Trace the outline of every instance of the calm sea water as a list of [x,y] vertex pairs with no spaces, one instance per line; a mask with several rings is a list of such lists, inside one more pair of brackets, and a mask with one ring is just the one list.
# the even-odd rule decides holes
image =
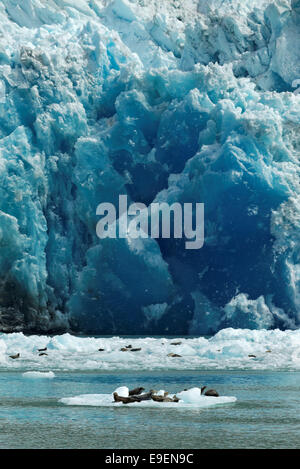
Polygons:
[[[300,448],[300,372],[251,372],[245,371],[233,372],[162,371],[164,372],[117,372],[77,373],[73,372],[57,373],[55,379],[25,379],[20,372],[0,372],[0,448],[103,448],[107,449],[136,448],[270,448]],[[205,383],[217,389],[222,395],[232,395],[238,398],[238,403],[205,409],[164,409],[160,412],[156,409],[140,409],[126,406],[113,408],[66,406],[58,402],[59,398],[82,394],[109,393],[122,384],[131,388],[142,384],[145,388],[165,389],[175,392],[186,387],[198,386]]]

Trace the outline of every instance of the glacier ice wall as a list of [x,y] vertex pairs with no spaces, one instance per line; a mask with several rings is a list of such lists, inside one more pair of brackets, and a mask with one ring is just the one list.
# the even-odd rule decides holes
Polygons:
[[[285,0],[172,0],[49,0],[2,0],[0,9],[0,330],[36,331],[70,330],[91,333],[211,334],[223,327],[272,328],[294,328],[300,325],[300,201],[299,195],[300,95],[296,93],[295,80],[300,79],[300,2]],[[205,202],[205,245],[198,251],[187,251],[182,240],[120,239],[99,240],[96,235],[96,207],[101,201],[117,204],[119,194],[127,194],[131,202]]]

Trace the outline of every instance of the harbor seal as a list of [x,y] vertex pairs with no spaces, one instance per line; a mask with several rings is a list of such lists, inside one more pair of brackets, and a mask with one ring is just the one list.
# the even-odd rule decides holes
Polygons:
[[123,397],[118,395],[118,393],[114,392],[113,395],[114,401],[117,402],[121,402],[125,404],[133,402],[137,402],[136,401],[133,397]]
[[167,395],[162,396],[154,394],[152,394],[152,400],[156,402],[175,402],[175,403],[179,402],[179,400],[176,395],[172,398],[170,397],[165,396]]
[[129,396],[136,395],[140,395],[145,389],[142,387],[138,387],[136,388],[135,388],[131,390],[129,390]]
[[145,393],[140,395],[133,395],[128,397],[124,397],[120,396],[115,392],[113,393],[113,397],[115,402],[121,402],[124,404],[126,404],[136,402],[140,402],[144,400],[150,400],[152,396],[152,392],[150,391],[149,393]]
[[216,390],[212,389],[210,389],[204,393],[204,391],[207,387],[208,386],[205,386],[201,387],[201,395],[203,395],[203,392],[205,396],[218,397],[219,397],[219,395]]
[[133,348],[132,345],[128,345],[126,346],[121,348],[120,351],[124,352],[131,351],[137,351],[142,349],[138,348]]

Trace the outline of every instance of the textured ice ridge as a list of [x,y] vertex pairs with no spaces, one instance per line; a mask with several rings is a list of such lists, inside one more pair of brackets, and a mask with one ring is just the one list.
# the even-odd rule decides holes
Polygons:
[[[99,370],[104,372],[114,370],[212,370],[217,369],[242,370],[246,369],[257,370],[293,370],[300,371],[300,329],[291,331],[271,330],[256,330],[227,328],[220,331],[209,339],[204,337],[167,339],[148,337],[144,338],[98,337],[76,337],[67,333],[58,336],[34,335],[26,336],[22,333],[0,334],[0,370],[18,370],[34,372],[32,377],[45,376],[45,371],[76,371]],[[133,353],[130,349],[123,351],[129,345],[138,350]],[[39,355],[39,349],[48,349],[43,356]],[[21,354],[18,359],[12,359],[17,353]]]
[[[293,82],[300,77],[300,1],[278,0],[200,0],[131,0],[50,0],[2,0],[0,7],[0,328],[5,331],[49,331],[70,329],[90,333],[111,333],[210,334],[224,327],[271,328],[296,328],[300,321],[300,236],[299,153],[300,96],[294,93]],[[198,251],[187,252],[182,240],[99,240],[96,235],[96,206],[102,202],[117,203],[120,194],[127,194],[130,202],[205,202],[205,245]]]

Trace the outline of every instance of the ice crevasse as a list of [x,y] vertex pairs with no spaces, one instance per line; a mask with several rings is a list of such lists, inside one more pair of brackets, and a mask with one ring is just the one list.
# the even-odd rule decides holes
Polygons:
[[[50,0],[2,0],[0,7],[0,330],[5,331],[48,331],[68,330],[93,334],[113,333],[212,334],[222,328],[231,327],[254,329],[297,328],[300,323],[300,194],[299,188],[300,104],[297,83],[300,77],[300,0],[222,0],[150,0]],[[205,203],[205,243],[201,250],[186,250],[181,239],[99,239],[96,234],[96,207],[103,201],[117,205],[120,194],[126,194],[131,202]]]

